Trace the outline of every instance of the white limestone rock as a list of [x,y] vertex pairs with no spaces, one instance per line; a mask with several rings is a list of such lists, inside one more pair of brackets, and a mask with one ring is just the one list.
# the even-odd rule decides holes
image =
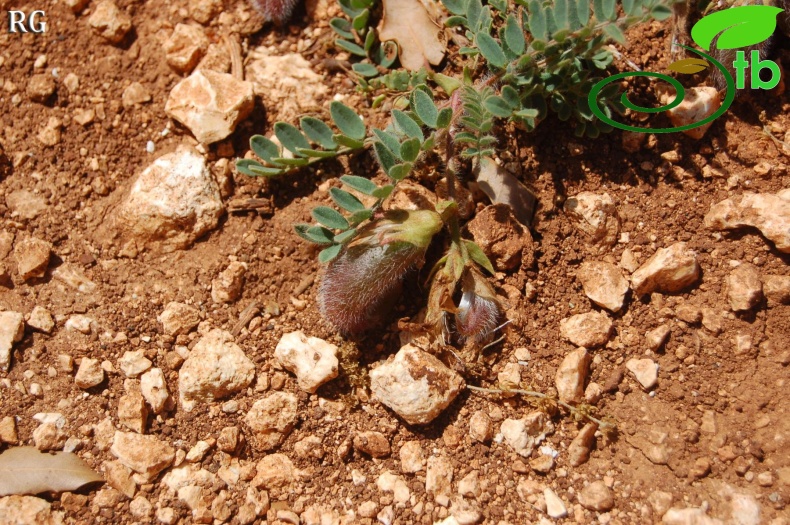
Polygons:
[[701,271],[694,251],[688,248],[685,242],[678,242],[666,248],[661,248],[633,273],[631,279],[631,286],[635,293],[640,296],[654,292],[677,292],[693,284],[699,279]]

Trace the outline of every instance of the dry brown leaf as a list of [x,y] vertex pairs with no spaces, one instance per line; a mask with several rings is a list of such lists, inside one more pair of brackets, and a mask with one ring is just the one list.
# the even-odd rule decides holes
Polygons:
[[103,481],[103,477],[90,468],[86,463],[73,453],[59,452],[55,454],[42,453],[34,447],[23,446],[8,449],[0,455],[0,496],[28,494],[36,494],[44,492],[59,492],[75,490],[84,485],[92,482]]
[[397,42],[399,49],[399,57],[402,66],[411,71],[415,71],[428,64],[438,65],[444,57],[445,47],[439,38],[440,29],[431,18],[420,0],[383,0],[384,12],[383,20],[379,29],[379,37],[381,41],[393,40]]
[[536,202],[534,194],[513,175],[490,158],[484,157],[481,163],[474,168],[479,187],[489,198],[493,204],[503,203],[509,205],[516,219],[528,228],[531,224]]

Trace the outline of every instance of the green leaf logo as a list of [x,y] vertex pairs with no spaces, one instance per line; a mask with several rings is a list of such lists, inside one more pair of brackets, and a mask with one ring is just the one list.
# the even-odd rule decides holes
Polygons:
[[689,58],[674,62],[668,66],[668,70],[682,74],[694,74],[702,71],[708,67],[709,65],[708,61],[698,58]]
[[695,43],[705,50],[710,51],[714,38],[720,34],[715,46],[719,49],[734,49],[758,44],[771,36],[776,28],[776,17],[783,9],[764,5],[749,5],[730,8],[716,12],[703,18],[692,27],[691,36]]

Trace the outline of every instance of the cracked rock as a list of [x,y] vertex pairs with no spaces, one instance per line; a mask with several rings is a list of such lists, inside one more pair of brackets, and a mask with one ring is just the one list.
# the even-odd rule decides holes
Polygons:
[[157,474],[172,464],[175,458],[175,450],[168,444],[153,436],[140,434],[133,432],[126,432],[116,431],[110,451],[122,464],[151,480],[155,478]]
[[617,312],[622,308],[629,286],[627,281],[618,268],[613,264],[601,261],[583,263],[576,276],[582,284],[585,294],[595,304],[612,312]]
[[620,226],[619,219],[612,197],[608,193],[598,194],[590,192],[582,192],[565,200],[564,210],[577,228],[590,235],[592,242],[606,248],[613,246],[617,240]]

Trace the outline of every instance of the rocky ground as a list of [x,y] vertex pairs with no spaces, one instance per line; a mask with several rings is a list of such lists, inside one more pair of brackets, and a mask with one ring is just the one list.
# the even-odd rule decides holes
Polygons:
[[[372,174],[376,164],[367,153],[268,181],[246,178],[232,167],[254,133],[270,134],[273,122],[310,114],[325,117],[331,100],[343,100],[376,126],[386,124],[339,65],[348,57],[334,48],[328,22],[339,8],[322,0],[299,6],[291,26],[266,25],[246,3],[215,0],[157,2],[64,0],[35,3],[10,0],[3,9],[46,9],[46,34],[0,34],[0,451],[23,445],[74,452],[107,481],[64,493],[0,497],[0,523],[385,523],[530,523],[534,522],[787,525],[790,490],[790,419],[787,406],[790,324],[790,118],[787,92],[745,95],[698,141],[682,135],[632,135],[614,132],[594,140],[575,139],[565,123],[549,119],[532,135],[510,129],[500,146],[502,163],[535,191],[540,204],[531,230],[481,198],[465,231],[485,249],[496,265],[496,289],[510,321],[502,344],[486,354],[485,373],[463,378],[426,352],[418,340],[404,347],[395,322],[352,343],[321,319],[315,303],[320,270],[315,251],[293,233],[293,223],[309,221],[312,206],[330,203],[328,192],[342,173]],[[667,24],[652,23],[631,33],[626,55],[648,70],[661,71],[668,61]],[[544,401],[469,390],[463,385],[532,389],[584,409],[618,430],[614,431]],[[417,286],[408,289],[395,317],[415,316],[424,299]]]

